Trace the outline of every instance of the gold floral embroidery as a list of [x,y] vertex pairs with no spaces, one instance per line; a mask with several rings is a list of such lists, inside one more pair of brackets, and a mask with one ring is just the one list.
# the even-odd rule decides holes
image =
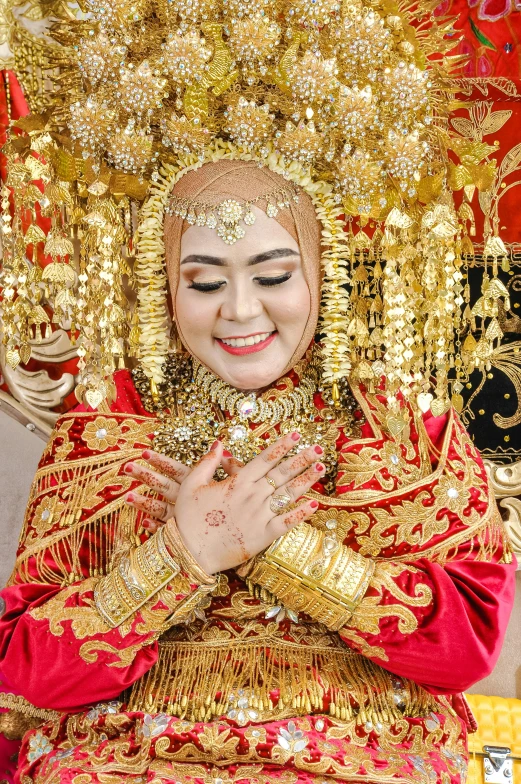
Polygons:
[[31,523],[31,525],[34,530],[31,534],[33,538],[42,536],[56,524],[61,521],[62,515],[65,508],[65,504],[59,501],[58,497],[54,494],[43,498],[36,508]]
[[469,503],[470,496],[470,492],[468,479],[464,480],[460,480],[454,475],[443,475],[433,489],[433,493],[437,500],[437,507],[447,508],[451,511],[456,513],[461,518]]
[[[74,421],[74,415],[67,415],[65,418],[57,423],[42,454],[42,459],[44,459],[54,452],[57,457],[59,449],[63,456],[57,459],[66,459],[69,453],[73,450],[74,446],[69,439],[69,431]],[[62,444],[58,447],[54,449],[55,443],[58,439],[62,439]]]
[[399,477],[407,471],[410,481],[416,481],[419,471],[413,466],[409,466],[403,456],[402,445],[396,442],[388,441],[384,445],[380,451],[380,457],[384,465],[392,476]]
[[[429,586],[423,583],[416,583],[414,587],[414,595],[407,594],[394,581],[406,571],[415,575],[419,571],[410,565],[406,567],[381,560],[377,565],[370,584],[377,594],[364,597],[350,618],[348,628],[376,636],[380,631],[380,622],[385,618],[396,618],[399,632],[404,635],[409,635],[418,628],[418,619],[410,607],[428,607],[433,601],[432,591]],[[401,604],[382,604],[384,588]],[[386,662],[389,658],[385,654],[380,657]],[[346,628],[341,631],[342,636],[346,637]],[[361,638],[357,637],[356,641],[359,646]]]
[[121,427],[115,419],[104,417],[98,417],[92,422],[88,422],[85,427],[82,436],[82,440],[86,442],[90,450],[95,451],[103,451],[116,445],[122,436]]
[[250,748],[255,749],[258,744],[265,744],[267,736],[266,729],[261,726],[251,726],[245,729],[244,735],[249,742]]
[[312,517],[310,522],[317,528],[324,531],[336,531],[337,538],[341,543],[345,540],[353,525],[353,520],[348,512],[344,510],[327,509],[316,512]]
[[29,614],[36,620],[48,620],[50,633],[58,637],[63,635],[65,628],[63,624],[67,621],[71,621],[71,629],[76,639],[80,640],[93,635],[107,633],[111,628],[102,620],[93,604],[88,602],[90,606],[67,606],[68,600],[76,594],[84,594],[93,590],[98,581],[98,578],[88,578],[80,586],[74,585],[63,589],[52,598],[44,604],[32,609]]
[[[363,724],[318,715],[291,719],[286,724],[249,726],[242,732],[249,745],[239,747],[241,731],[224,723],[198,724],[176,720],[165,714],[145,714],[142,719],[133,719],[132,714],[120,713],[118,702],[96,706],[87,713],[69,716],[65,730],[66,739],[53,759],[53,777],[71,765],[70,750],[80,751],[74,757],[75,772],[91,784],[99,779],[106,784],[117,784],[126,773],[156,784],[166,780],[212,784],[241,781],[253,781],[257,784],[271,784],[276,770],[276,780],[282,784],[296,782],[296,770],[306,771],[310,782],[322,783],[321,775],[341,780],[407,784],[426,784],[434,779],[434,762],[437,774],[448,774],[442,781],[464,780],[466,769],[464,738],[461,724],[445,704],[412,726],[406,718],[379,723],[369,719]],[[47,723],[43,732],[52,745],[59,725],[58,720]],[[43,784],[50,769],[35,768],[35,784]],[[321,753],[310,753],[310,735],[313,730],[313,749]],[[376,745],[371,739],[375,734],[377,739]],[[99,747],[103,739],[103,754]],[[127,754],[132,744],[132,755]]]
[[[352,489],[356,489],[366,484],[372,480],[376,473],[381,471],[381,463],[375,459],[379,454],[378,449],[368,446],[362,448],[358,454],[354,452],[342,452],[339,456],[339,485],[351,485]],[[394,482],[392,478],[387,479],[380,475],[379,478],[379,484],[385,490],[392,490],[394,486]]]
[[[116,660],[107,665],[111,667],[121,668],[129,666],[133,661],[137,653],[142,647],[142,643],[122,648],[117,648],[102,640],[92,640],[83,644],[80,649],[80,657],[87,663],[94,663],[98,661],[98,654],[103,651],[111,654],[115,656]],[[150,644],[155,638],[149,637],[146,642]]]

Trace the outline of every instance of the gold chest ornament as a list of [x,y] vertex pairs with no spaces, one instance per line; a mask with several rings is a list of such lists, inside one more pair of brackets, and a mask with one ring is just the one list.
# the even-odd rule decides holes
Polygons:
[[[235,458],[246,464],[281,435],[297,430],[302,436],[294,451],[300,451],[317,442],[324,450],[323,461],[326,467],[325,485],[332,493],[337,470],[336,442],[341,428],[347,436],[358,437],[359,424],[354,415],[356,404],[347,382],[341,387],[339,405],[334,405],[331,387],[319,387],[320,371],[320,352],[316,347],[294,368],[299,380],[297,386],[288,375],[261,394],[240,392],[217,377],[197,360],[185,354],[172,353],[167,360],[165,370],[165,383],[159,388],[157,397],[152,396],[148,380],[139,368],[133,371],[134,381],[146,408],[156,414],[158,422],[154,435],[154,449],[187,465],[193,465],[205,454],[217,438]],[[324,408],[317,408],[314,397],[318,391],[326,404]]]

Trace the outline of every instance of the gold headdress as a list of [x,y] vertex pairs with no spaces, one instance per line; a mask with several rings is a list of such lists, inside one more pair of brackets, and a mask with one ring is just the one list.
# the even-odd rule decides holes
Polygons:
[[[242,235],[252,212],[237,202],[210,209],[203,204],[184,205],[172,193],[176,182],[190,169],[223,158],[253,160],[285,176],[288,192],[269,195],[268,204],[277,211],[302,188],[311,196],[324,231],[322,326],[325,381],[334,383],[351,374],[372,385],[384,373],[392,406],[399,388],[439,415],[449,406],[448,389],[458,394],[471,369],[486,363],[500,332],[496,301],[508,293],[494,274],[503,249],[500,238],[488,237],[484,253],[492,258],[492,279],[485,273],[481,298],[471,312],[466,272],[467,236],[458,219],[447,183],[449,136],[447,118],[453,90],[448,74],[457,62],[449,56],[451,23],[431,15],[438,0],[314,0],[87,0],[83,17],[56,23],[53,35],[62,46],[56,64],[61,68],[52,112],[18,121],[8,144],[9,178],[2,191],[3,227],[2,313],[8,361],[15,365],[30,358],[29,342],[51,318],[78,335],[81,381],[76,394],[94,407],[111,394],[110,374],[126,355],[137,356],[151,383],[161,383],[168,344],[163,222],[167,209],[215,228],[232,243]],[[129,306],[127,283],[137,288],[137,306]],[[432,377],[436,378],[435,399],[429,392]]]

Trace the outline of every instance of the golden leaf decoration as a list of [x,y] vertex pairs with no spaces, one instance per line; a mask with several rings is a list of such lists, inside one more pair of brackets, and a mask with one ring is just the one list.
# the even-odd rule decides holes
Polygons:
[[488,135],[497,132],[510,118],[513,112],[510,110],[494,111],[486,116],[480,128],[482,135]]
[[501,328],[497,319],[493,318],[487,328],[485,332],[485,337],[491,341],[497,339],[501,339],[504,333]]
[[502,180],[507,176],[517,170],[521,161],[521,142],[509,150],[505,155],[499,167],[499,179]]
[[56,173],[57,178],[66,182],[71,182],[77,179],[79,175],[78,169],[76,163],[76,158],[63,149],[59,149],[54,152],[53,157],[53,163]]
[[45,233],[37,224],[31,224],[24,237],[26,244],[36,244],[40,242],[46,242],[46,237]]
[[479,191],[486,191],[491,187],[494,181],[496,173],[496,160],[494,159],[484,164],[478,165],[469,165],[468,168],[469,174],[471,178],[471,183],[477,187]]
[[434,200],[440,193],[442,188],[444,176],[443,172],[435,175],[429,175],[421,179],[417,187],[417,194],[419,199],[422,203],[426,204]]
[[14,370],[20,363],[21,359],[19,351],[15,349],[9,349],[6,353],[6,360],[10,367]]
[[45,267],[42,275],[42,279],[56,284],[74,284],[75,276],[74,270],[67,264],[63,262],[53,262]]
[[393,226],[404,229],[404,228],[408,228],[412,225],[413,221],[407,214],[401,211],[397,207],[393,207],[388,216],[386,220],[387,225]]
[[456,117],[451,119],[451,124],[456,131],[463,136],[468,138],[472,138],[475,133],[475,128],[472,122],[467,118],[460,117]]
[[[503,241],[499,236],[489,236],[486,241],[483,253],[483,257],[491,256],[496,257],[505,256],[509,255]],[[505,288],[505,293],[508,297],[508,293]]]
[[50,175],[49,167],[48,165],[32,155],[29,155],[25,161],[25,166],[30,172],[34,180],[39,180]]
[[28,315],[28,323],[31,324],[39,325],[42,323],[50,323],[50,319],[48,315],[44,309],[41,305],[37,305],[32,309]]
[[7,186],[18,188],[22,186],[29,181],[31,177],[29,171],[24,164],[18,163],[14,163],[9,166],[7,181]]
[[[68,255],[72,256],[74,252],[72,241],[62,235],[52,232],[48,235],[44,249],[44,253],[54,257],[57,256],[64,257]],[[44,279],[51,279],[47,278],[44,271]]]
[[22,364],[27,364],[31,357],[31,347],[28,343],[23,343],[20,347],[19,351]]
[[457,137],[451,139],[449,146],[458,156],[463,164],[478,164],[486,157],[495,152],[497,148],[484,142],[472,141]]

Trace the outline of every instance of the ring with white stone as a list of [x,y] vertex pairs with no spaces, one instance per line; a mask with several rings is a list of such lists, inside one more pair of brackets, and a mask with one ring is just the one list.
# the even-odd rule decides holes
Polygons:
[[291,495],[287,491],[283,491],[282,493],[273,494],[270,499],[270,509],[273,513],[273,514],[277,515],[281,512],[291,503],[292,499]]

